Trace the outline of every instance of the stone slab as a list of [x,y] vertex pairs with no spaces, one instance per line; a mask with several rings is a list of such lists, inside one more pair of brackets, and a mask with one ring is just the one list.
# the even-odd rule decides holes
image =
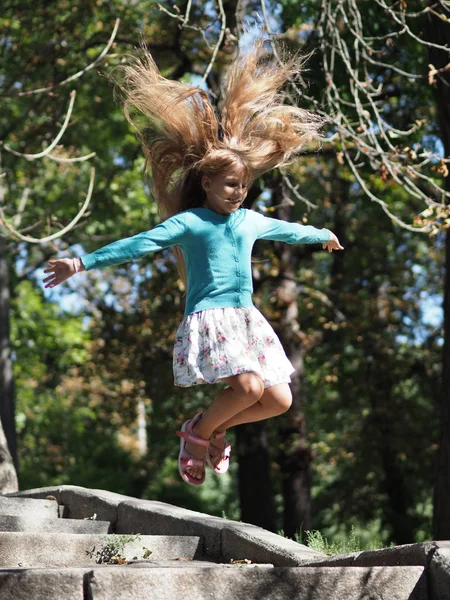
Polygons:
[[[45,533],[41,534],[18,532],[13,533],[3,532],[0,536],[0,568],[32,567],[64,567],[70,565],[94,565],[102,549],[118,537],[113,535],[59,534]],[[122,555],[129,561],[135,557],[142,559],[147,549],[151,550],[150,559],[161,560],[170,560],[182,558],[193,559],[203,556],[202,540],[198,537],[176,536],[140,536],[139,541],[130,542],[125,545]]]
[[252,563],[248,564],[231,564],[215,563],[210,561],[202,560],[189,561],[181,560],[164,561],[160,560],[150,561],[141,561],[137,560],[130,563],[127,567],[130,568],[172,568],[170,569],[182,568],[191,569],[206,568],[210,569],[212,567],[224,569],[234,569],[238,568],[245,569],[271,569],[275,566],[271,564]]
[[331,556],[324,558],[314,558],[310,561],[304,563],[304,565],[319,566],[420,566],[427,567],[431,560],[433,555],[438,551],[450,554],[450,541],[431,541],[429,542],[419,543],[403,545],[376,550],[358,552],[342,555]]
[[370,568],[312,567],[264,569],[247,569],[237,566],[230,569],[211,568],[193,569],[160,569],[142,570],[125,568],[93,569],[86,582],[89,598],[94,600],[141,600],[146,597],[155,600],[179,599],[206,600],[223,598],[227,600],[421,600],[428,600],[423,567],[374,567]]
[[17,516],[25,516],[37,518],[58,518],[58,505],[56,501],[50,500],[27,498],[16,498],[8,496],[0,496],[0,515]]
[[118,508],[118,520],[116,526],[116,533],[132,533],[139,527],[146,533],[178,535],[183,532],[187,535],[202,535],[205,541],[205,555],[214,560],[227,562],[231,559],[248,559],[254,562],[268,562],[278,566],[297,566],[307,561],[325,557],[322,553],[316,552],[310,548],[256,526],[215,517],[154,501],[134,500],[121,503]]
[[103,490],[91,490],[78,486],[64,485],[66,486],[55,486],[22,491],[7,495],[8,497],[31,498],[44,498],[49,495],[55,496],[59,505],[64,505],[64,518],[81,519],[90,518],[94,516],[99,520],[110,521],[114,529],[117,518],[117,507],[121,502],[134,499],[132,497],[126,496]]
[[140,528],[141,532],[154,535],[202,535],[205,545],[205,555],[214,560],[220,560],[222,548],[221,533],[226,521],[220,518],[155,501],[133,499],[122,503],[118,507],[118,516],[115,533],[133,533]]
[[68,570],[64,571],[52,570],[14,570],[0,570],[0,596],[1,600],[84,600],[83,580],[84,576],[83,571],[79,570]]
[[229,600],[428,600],[423,567],[318,567],[270,568],[242,565],[214,565],[202,563],[201,567],[194,565],[171,568],[157,567],[137,568],[133,566],[106,566],[100,565],[90,568],[0,570],[0,599],[5,600],[122,600],[140,600],[148,598],[155,600],[181,599],[198,600],[224,599]]
[[[450,596],[450,544],[447,542],[444,547],[437,548],[432,557],[430,562],[428,575],[430,584],[430,600],[449,600]],[[440,541],[438,544],[442,544]]]
[[137,499],[110,492],[73,486],[61,486],[22,491],[11,495],[22,497],[43,497],[50,494],[55,496],[60,504],[64,504],[68,511],[66,515],[75,518],[83,518],[96,514],[99,519],[111,521],[116,533],[137,533],[155,535],[190,535],[204,537],[206,556],[213,560],[227,560],[240,554],[254,562],[270,562],[277,566],[295,566],[315,559],[326,558],[324,554],[316,552],[305,546],[267,531],[259,527],[216,517],[170,505],[162,502]]
[[111,522],[93,520],[63,519],[34,518],[33,516],[18,516],[0,515],[0,532],[25,532],[48,533],[101,534],[108,534],[111,530]]
[[280,566],[299,566],[325,556],[308,547],[250,524],[236,523],[231,526],[224,527],[222,531],[222,547],[221,560],[227,562],[233,559],[249,559],[255,562],[268,562]]

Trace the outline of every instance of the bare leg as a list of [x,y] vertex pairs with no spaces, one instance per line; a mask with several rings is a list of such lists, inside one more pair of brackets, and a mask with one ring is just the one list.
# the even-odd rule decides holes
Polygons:
[[[222,432],[233,426],[245,423],[253,422],[262,420],[279,415],[285,412],[290,408],[292,401],[292,396],[290,388],[287,383],[282,383],[266,388],[260,400],[232,417],[215,429],[218,432]],[[219,449],[224,449],[226,442],[225,438],[214,440],[213,445]],[[214,465],[219,465],[220,461],[214,461]]]
[[[264,384],[260,377],[254,373],[245,373],[240,375],[229,377],[224,380],[230,387],[219,393],[208,410],[203,414],[202,418],[193,429],[193,433],[203,438],[208,439],[219,426],[230,419],[237,414],[257,403],[264,393]],[[186,451],[197,458],[202,458],[205,454],[205,449],[190,443],[186,443]],[[194,477],[201,478],[201,469],[197,467],[192,467],[187,470]]]
[[217,432],[222,432],[235,425],[263,420],[275,416],[279,415],[287,411],[290,407],[292,403],[292,396],[290,388],[287,383],[282,383],[266,388],[259,401],[235,415],[215,429]]

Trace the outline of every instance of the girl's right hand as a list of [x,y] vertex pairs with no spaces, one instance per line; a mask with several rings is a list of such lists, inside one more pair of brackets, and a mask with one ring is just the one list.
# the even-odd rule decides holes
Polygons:
[[80,259],[59,259],[55,260],[50,260],[49,263],[51,267],[45,270],[44,273],[52,273],[43,280],[46,288],[52,288],[64,282],[77,272],[75,269],[74,260],[81,262]]
[[330,240],[327,242],[323,244],[323,249],[328,250],[329,254],[330,253],[334,250],[342,250],[344,249],[340,243],[337,237],[334,233],[329,230],[327,230],[330,234]]

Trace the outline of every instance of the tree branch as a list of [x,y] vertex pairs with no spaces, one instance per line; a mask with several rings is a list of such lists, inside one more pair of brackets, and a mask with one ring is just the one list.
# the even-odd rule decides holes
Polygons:
[[89,186],[86,198],[84,203],[80,210],[73,220],[65,227],[62,230],[44,238],[39,239],[31,236],[25,236],[19,232],[7,221],[2,207],[0,205],[0,214],[1,220],[0,224],[4,225],[9,232],[15,237],[23,241],[31,243],[40,243],[38,244],[46,243],[61,237],[66,233],[72,229],[85,213],[90,202],[93,190],[95,175],[95,169],[92,167]]

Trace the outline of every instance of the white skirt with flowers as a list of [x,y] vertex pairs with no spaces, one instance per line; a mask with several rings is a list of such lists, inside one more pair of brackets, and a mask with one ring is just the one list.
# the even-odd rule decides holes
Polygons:
[[294,368],[288,359],[274,330],[255,306],[209,309],[185,316],[178,328],[174,345],[173,364],[175,386],[187,387],[199,384],[215,383],[224,378],[248,372],[257,373],[262,379],[266,388],[281,383],[288,383]]

